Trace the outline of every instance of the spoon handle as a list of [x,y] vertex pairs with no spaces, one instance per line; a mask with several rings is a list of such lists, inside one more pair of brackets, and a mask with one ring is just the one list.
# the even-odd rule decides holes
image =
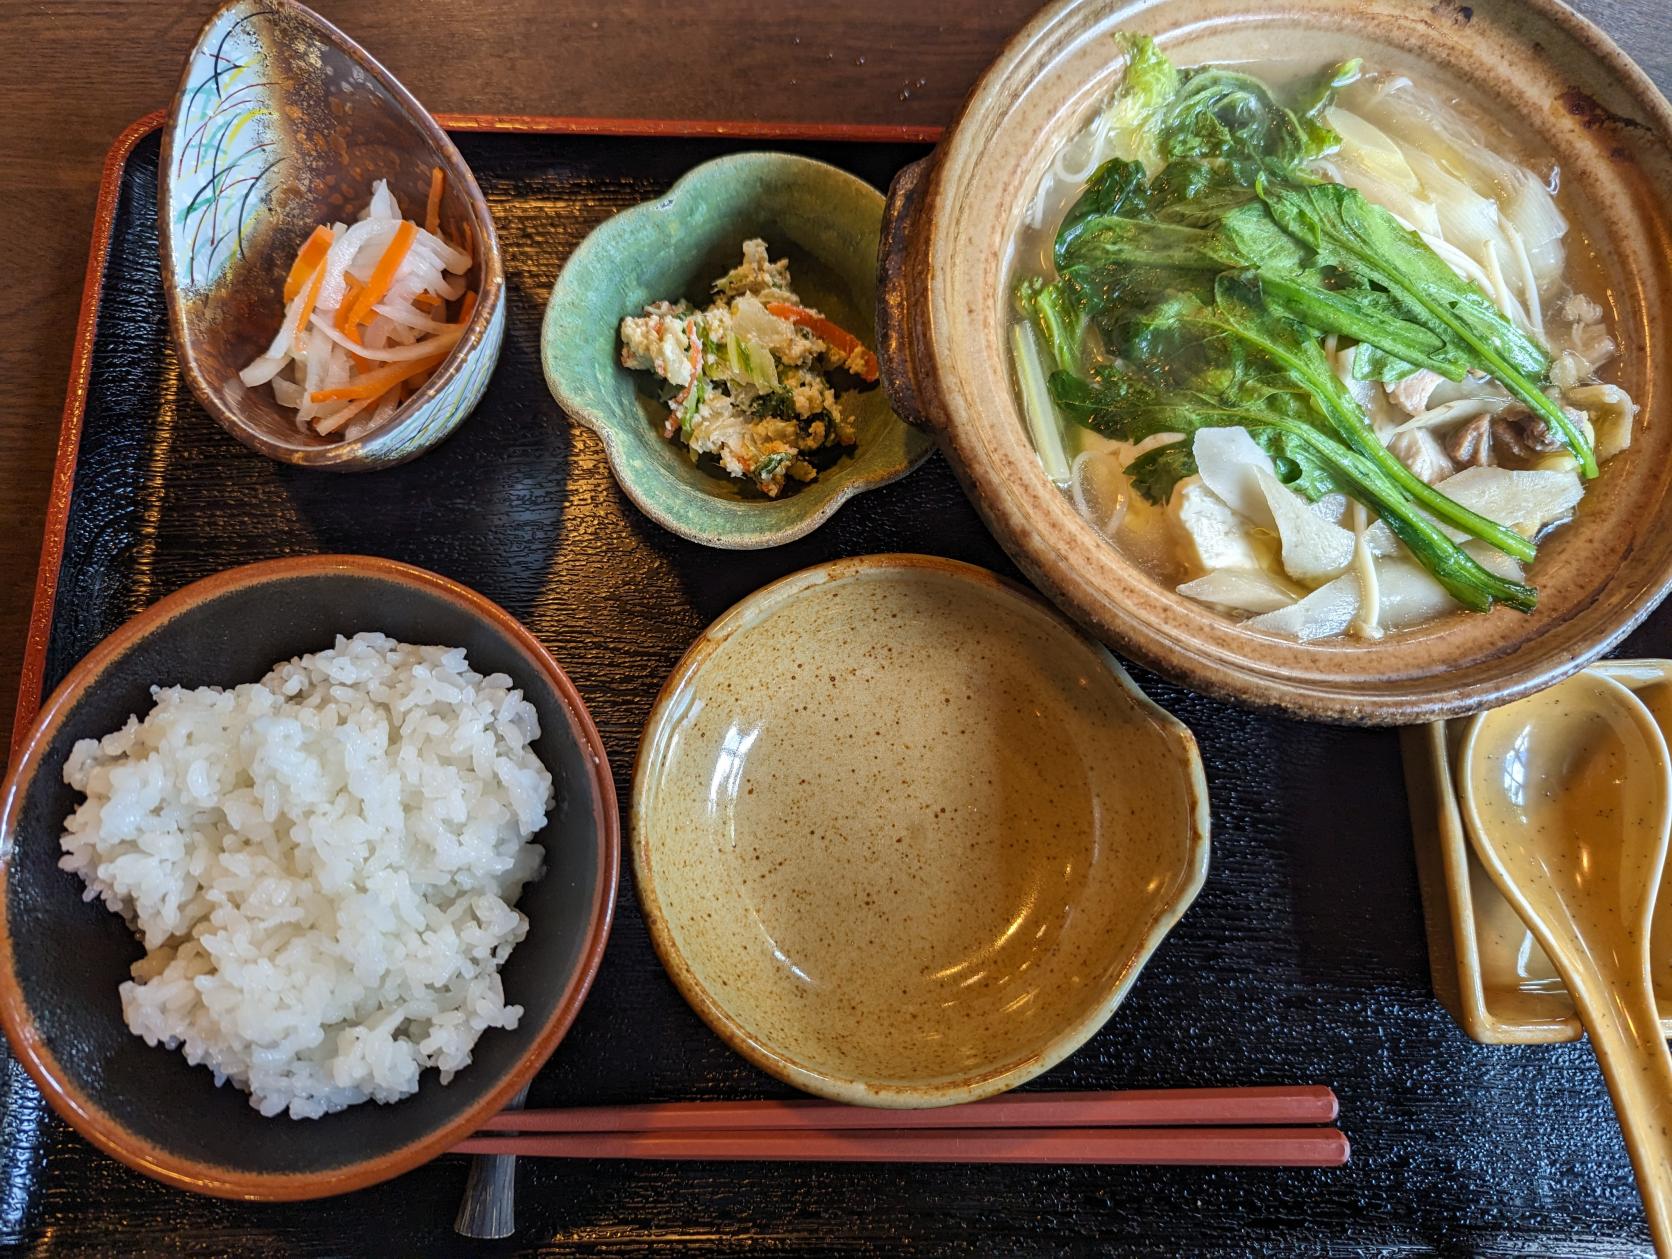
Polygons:
[[1672,1061],[1661,1025],[1657,1002],[1647,978],[1647,966],[1637,969],[1629,966],[1592,968],[1565,977],[1608,1086],[1636,1174],[1649,1228],[1659,1255],[1672,1258]]
[[[481,1240],[500,1240],[515,1233],[515,1179],[517,1159],[515,1155],[477,1155],[472,1158],[465,1192],[455,1220],[455,1232],[463,1237]],[[526,1085],[505,1105],[507,1110],[523,1109],[529,1089]]]

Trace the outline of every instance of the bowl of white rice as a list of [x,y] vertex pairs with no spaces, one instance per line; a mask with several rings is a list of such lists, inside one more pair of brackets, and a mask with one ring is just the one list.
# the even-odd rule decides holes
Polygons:
[[67,673],[24,740],[0,798],[0,1019],[16,1053],[54,1107],[96,1145],[166,1183],[230,1197],[291,1200],[347,1191],[400,1174],[454,1145],[530,1080],[567,1031],[597,970],[611,920],[619,862],[618,818],[610,773],[598,732],[572,683],[536,639],[504,609],[440,576],[379,558],[327,556],[253,564],[192,584],[137,616]]

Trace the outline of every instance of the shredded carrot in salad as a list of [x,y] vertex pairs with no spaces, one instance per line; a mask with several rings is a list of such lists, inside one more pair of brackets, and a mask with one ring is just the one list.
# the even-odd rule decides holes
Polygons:
[[423,225],[404,217],[385,180],[375,182],[370,203],[357,221],[317,226],[298,250],[283,282],[284,317],[271,345],[238,375],[248,389],[269,385],[280,405],[294,410],[299,428],[321,435],[351,440],[381,426],[404,400],[419,389],[462,337],[478,301],[465,276],[474,262],[468,229],[461,231],[463,248],[441,233],[439,216],[445,178],[438,167],[431,176]]
[[770,314],[803,326],[848,358],[848,369],[865,381],[874,382],[878,377],[878,365],[875,355],[855,336],[820,314],[801,306],[783,302],[768,302],[765,307]]

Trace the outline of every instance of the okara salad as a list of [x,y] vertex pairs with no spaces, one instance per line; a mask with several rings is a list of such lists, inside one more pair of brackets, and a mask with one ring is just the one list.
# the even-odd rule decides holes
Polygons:
[[744,241],[742,263],[713,284],[714,300],[700,311],[687,301],[650,303],[642,315],[621,320],[621,363],[631,370],[650,370],[667,383],[665,436],[685,445],[693,459],[711,454],[730,477],[745,479],[769,497],[777,497],[788,480],[811,483],[831,458],[856,445],[855,423],[839,401],[829,373],[841,371],[869,383],[877,379],[876,357],[854,336],[803,303],[791,285],[788,260],[771,261],[763,239]]

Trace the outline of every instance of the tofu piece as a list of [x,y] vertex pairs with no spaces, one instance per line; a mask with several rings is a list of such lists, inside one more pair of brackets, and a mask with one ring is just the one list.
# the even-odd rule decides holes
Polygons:
[[1166,509],[1174,515],[1181,536],[1185,563],[1202,575],[1222,568],[1263,569],[1262,550],[1258,545],[1251,525],[1195,476],[1179,482]]

